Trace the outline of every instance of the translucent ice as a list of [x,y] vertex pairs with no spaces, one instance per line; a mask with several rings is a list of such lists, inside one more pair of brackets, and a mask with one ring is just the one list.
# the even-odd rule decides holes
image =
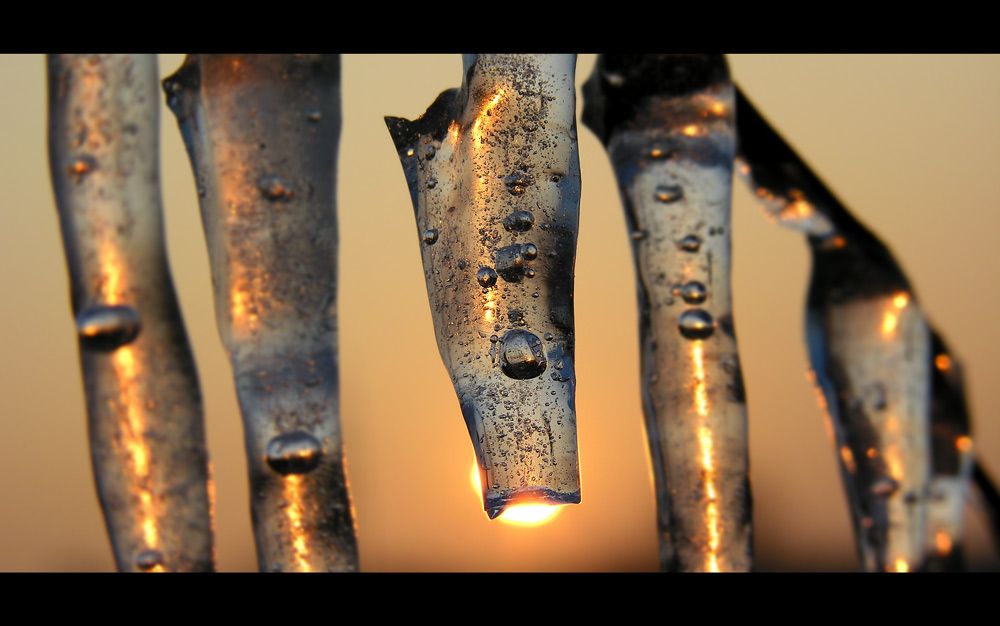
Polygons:
[[[385,118],[400,157],[413,202],[426,280],[440,354],[451,376],[482,473],[484,508],[492,519],[514,502],[575,503],[580,501],[574,389],[573,271],[577,238],[580,183],[575,121],[574,55],[466,55],[463,87],[443,92],[422,117],[414,121],[389,117]],[[421,233],[436,232],[432,241]]]

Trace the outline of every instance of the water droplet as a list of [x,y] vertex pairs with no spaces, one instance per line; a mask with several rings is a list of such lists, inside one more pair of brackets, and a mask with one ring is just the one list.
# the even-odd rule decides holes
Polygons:
[[659,185],[655,191],[654,196],[657,201],[664,203],[672,203],[680,200],[683,196],[683,190],[680,186],[672,185]]
[[554,174],[550,175],[550,181],[554,183],[560,183],[562,179],[562,175],[558,174]]
[[495,343],[499,341],[499,339],[498,335],[494,334],[489,337],[489,339],[491,343]]
[[490,520],[492,520],[499,516],[503,512],[504,508],[491,508],[486,511],[488,516]]
[[317,110],[309,110],[306,114],[307,119],[311,122],[319,122],[322,117],[321,111]]
[[507,332],[502,338],[501,367],[504,374],[513,379],[522,380],[538,377],[545,371],[547,363],[543,348],[542,340],[532,333],[518,328]]
[[516,211],[503,220],[503,227],[509,232],[525,232],[531,229],[534,225],[534,217],[530,212],[524,211]]
[[436,153],[434,146],[428,145],[424,152],[424,158],[429,161],[433,159]]
[[688,235],[681,240],[679,244],[680,249],[687,252],[698,252],[702,241],[697,235]]
[[288,198],[295,194],[293,189],[277,175],[265,175],[258,180],[258,187],[264,196],[269,200],[276,201]]
[[554,335],[551,333],[545,333],[543,336],[545,340],[550,341],[554,338]]
[[524,273],[525,276],[529,278],[533,278],[536,274],[535,270],[534,270],[530,268],[525,268]]
[[432,245],[437,242],[438,238],[438,229],[427,229],[422,234],[422,242],[428,245]]
[[884,476],[879,478],[871,485],[870,490],[873,495],[882,496],[888,496],[895,492],[899,487],[899,483],[891,477]]
[[704,302],[707,298],[707,291],[705,285],[697,281],[690,281],[681,287],[680,291],[680,295],[685,302],[689,304],[699,304]]
[[76,177],[76,182],[80,181],[83,175],[87,174],[97,168],[97,161],[93,156],[87,155],[80,155],[73,159],[73,160],[67,169],[67,171]]
[[504,178],[504,183],[508,191],[514,195],[521,195],[526,191],[526,187],[530,184],[531,180],[529,176],[525,172],[517,171]]
[[322,445],[313,435],[300,431],[275,436],[266,447],[265,459],[269,466],[276,472],[283,475],[296,474],[304,474],[316,468],[320,462],[323,454]]
[[497,275],[496,271],[488,267],[481,267],[477,274],[477,280],[482,287],[486,288],[494,286],[497,281]]
[[429,178],[426,182],[426,187],[429,189],[433,189],[436,187],[437,183],[438,182],[436,178]]
[[163,555],[159,551],[153,550],[149,550],[143,552],[136,556],[136,566],[140,569],[146,571],[150,570],[159,565],[163,565]]
[[678,323],[679,330],[684,337],[690,339],[705,339],[709,337],[714,333],[715,327],[715,321],[711,314],[702,309],[690,309],[683,312],[680,317]]
[[409,148],[407,151],[407,156],[413,156],[414,152],[413,148]]
[[529,243],[521,246],[521,254],[525,260],[532,260],[536,258],[538,254],[538,248],[533,244]]
[[133,341],[139,332],[141,324],[139,315],[132,307],[123,305],[101,306],[86,309],[80,312],[76,318],[77,331],[83,348],[89,350],[104,352],[112,351]]
[[540,295],[540,293],[536,291],[537,292],[533,292],[531,295],[532,298],[538,298]]

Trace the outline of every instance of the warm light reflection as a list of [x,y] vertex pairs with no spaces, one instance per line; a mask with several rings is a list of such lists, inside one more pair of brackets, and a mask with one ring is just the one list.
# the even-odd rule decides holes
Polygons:
[[967,436],[961,436],[956,439],[955,445],[958,450],[964,452],[969,452],[972,448],[973,443],[971,438]]
[[[882,334],[887,338],[891,337],[895,330],[898,324],[898,317],[896,313],[892,311],[886,311],[884,315],[882,326]],[[899,292],[893,296],[892,305],[898,310],[905,308],[909,301],[909,297],[907,293],[903,292]]]
[[696,341],[692,347],[692,357],[694,369],[695,391],[695,406],[697,413],[701,416],[708,416],[708,400],[706,388],[702,341]]
[[705,129],[701,125],[695,124],[691,124],[686,126],[682,129],[682,133],[686,136],[691,137],[701,136],[701,135],[705,134]]
[[946,354],[941,354],[935,357],[935,366],[941,371],[947,371],[951,365],[951,361],[950,357]]
[[504,95],[504,89],[500,88],[497,92],[483,107],[477,116],[472,129],[472,134],[474,142],[473,147],[484,144],[482,124],[486,121],[492,116],[492,112]]
[[895,571],[899,573],[905,573],[909,571],[908,563],[905,559],[901,558],[897,558],[895,562]]
[[942,530],[937,530],[935,537],[936,546],[940,555],[944,556],[950,553],[952,548],[952,541],[946,532]]
[[886,421],[886,428],[887,432],[891,433],[896,434],[900,433],[900,429],[901,427],[899,418],[895,416],[890,416]]
[[897,481],[901,481],[903,477],[903,467],[898,446],[894,445],[888,445],[886,448],[884,458],[889,470],[890,475]]
[[699,441],[701,449],[701,463],[704,474],[705,493],[707,502],[705,519],[709,538],[706,566],[709,572],[719,572],[718,555],[720,540],[719,524],[717,502],[717,494],[714,482],[713,442],[711,430],[703,425],[698,432]]
[[495,310],[497,306],[497,301],[496,289],[491,288],[486,290],[484,297],[485,300],[483,317],[485,322],[492,323],[496,317]]
[[[510,505],[496,520],[510,524],[531,526],[544,524],[553,519],[563,507],[557,505],[535,502],[521,504]],[[482,498],[481,470],[478,466],[478,462],[474,461],[470,473],[470,481],[478,498]]]
[[840,448],[840,455],[847,470],[852,474],[856,472],[856,463],[851,449],[846,444]]
[[303,528],[303,521],[304,509],[302,501],[302,477],[297,475],[289,475],[284,478],[284,498],[288,504],[286,509],[288,518],[288,527],[291,535],[293,552],[300,571],[307,572],[311,571],[309,563],[305,557],[309,552],[306,540],[306,534]]

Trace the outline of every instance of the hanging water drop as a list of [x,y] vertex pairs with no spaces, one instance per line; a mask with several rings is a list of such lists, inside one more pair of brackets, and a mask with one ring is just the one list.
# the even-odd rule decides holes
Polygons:
[[77,331],[83,348],[89,350],[105,352],[112,351],[133,341],[139,332],[141,324],[140,316],[132,307],[123,305],[91,307],[82,311],[76,318]]
[[433,245],[438,239],[438,229],[426,229],[422,234],[422,242],[428,245]]
[[680,295],[685,302],[689,304],[699,304],[704,302],[707,298],[707,291],[705,286],[701,282],[695,281],[691,281],[680,287]]
[[496,271],[489,267],[481,267],[477,274],[477,281],[482,287],[487,288],[494,286],[496,284],[498,276]]
[[683,196],[683,191],[682,187],[674,185],[661,185],[656,188],[654,195],[656,200],[663,203],[672,203],[680,200]]
[[681,333],[685,338],[692,339],[705,339],[713,335],[715,328],[715,321],[711,314],[702,309],[690,309],[683,312],[680,317],[678,323],[678,327]]
[[507,332],[502,338],[501,367],[504,374],[511,378],[519,380],[534,378],[541,375],[547,367],[547,361],[544,353],[541,339],[532,333],[524,330],[516,329]]
[[521,254],[524,259],[529,261],[533,260],[537,257],[538,253],[538,248],[533,244],[529,243],[521,246]]
[[265,460],[274,471],[283,475],[308,473],[319,465],[323,454],[322,446],[316,438],[309,434],[301,431],[284,434],[275,437],[268,443]]

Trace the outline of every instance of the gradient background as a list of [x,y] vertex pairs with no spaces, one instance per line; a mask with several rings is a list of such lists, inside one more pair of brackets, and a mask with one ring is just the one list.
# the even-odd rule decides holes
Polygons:
[[[343,58],[344,123],[339,170],[342,416],[363,568],[368,571],[637,571],[657,569],[654,506],[639,399],[636,303],[631,255],[613,173],[600,143],[582,125],[579,135],[583,190],[576,287],[578,417],[583,504],[566,507],[546,526],[528,528],[488,521],[469,479],[474,456],[453,390],[437,352],[419,256],[418,237],[402,171],[381,116],[419,117],[440,91],[461,84],[460,56],[367,56]],[[993,408],[1000,405],[995,359],[1000,350],[997,199],[1000,195],[1000,56],[736,56],[729,57],[733,76],[762,111],[868,226],[890,246],[907,273],[925,310],[965,366],[977,453],[1000,478],[1000,427]],[[84,402],[65,265],[48,173],[45,60],[37,56],[1,56],[0,181],[5,205],[0,215],[0,317],[3,321],[0,384],[5,406],[0,426],[0,570],[113,570],[113,562],[92,482],[86,439]],[[853,543],[839,477],[806,371],[802,317],[810,263],[802,236],[768,223],[741,184],[734,187],[734,309],[749,405],[757,563],[760,570],[853,570]],[[174,118],[161,109],[163,189],[170,259],[201,381],[217,494],[216,522],[219,570],[255,570],[241,425],[229,365],[216,331],[209,270],[194,184]],[[998,569],[980,513],[967,506],[968,552],[976,569]],[[578,61],[578,86],[590,75],[595,57],[583,54]],[[161,78],[180,66],[182,55],[160,57]]]

